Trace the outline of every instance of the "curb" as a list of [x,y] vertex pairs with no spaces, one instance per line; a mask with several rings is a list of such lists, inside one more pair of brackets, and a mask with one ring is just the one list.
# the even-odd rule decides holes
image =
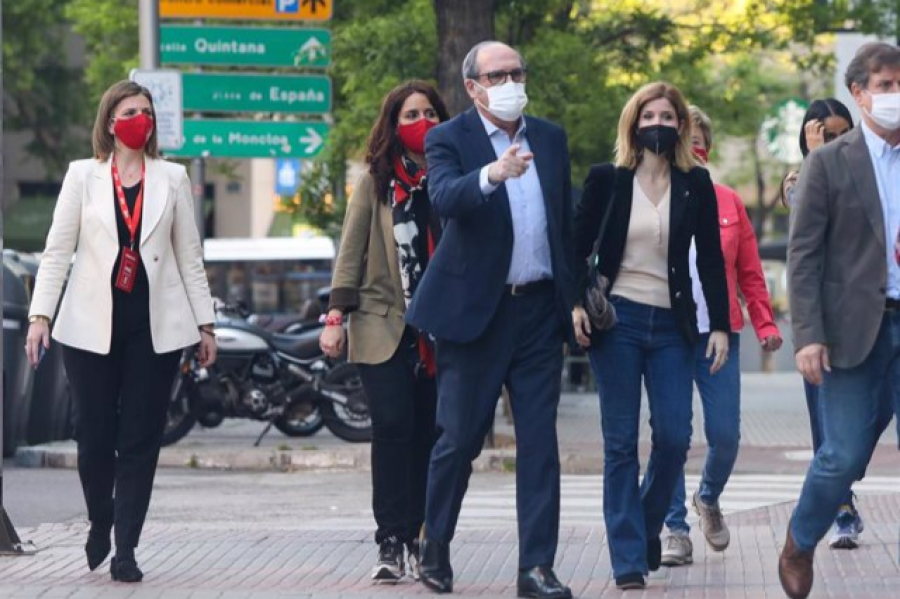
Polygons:
[[[160,454],[158,467],[209,470],[261,471],[280,472],[346,470],[368,471],[370,467],[370,448],[366,445],[331,450],[219,449],[164,448]],[[77,451],[75,442],[67,441],[28,447],[20,447],[15,454],[16,465],[23,468],[44,468],[77,469]],[[485,449],[472,465],[475,472],[516,472],[516,453],[514,449]],[[562,471],[567,474],[598,473],[602,462],[599,457],[587,459],[582,455],[561,455]]]

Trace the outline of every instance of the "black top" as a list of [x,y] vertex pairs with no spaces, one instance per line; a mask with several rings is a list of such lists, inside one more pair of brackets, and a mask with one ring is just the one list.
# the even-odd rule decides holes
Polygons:
[[[686,173],[673,166],[671,170],[670,223],[668,254],[668,282],[671,305],[682,334],[691,343],[695,343],[699,336],[689,268],[689,250],[692,238],[697,241],[697,266],[710,317],[711,331],[730,332],[729,301],[719,230],[717,202],[714,188],[707,171],[697,166]],[[608,278],[612,289],[621,266],[630,222],[634,176],[633,170],[605,164],[592,166],[585,182],[582,198],[575,212],[574,229],[576,260],[573,266],[578,297],[582,298],[587,280],[587,261],[597,237],[603,216],[611,200],[612,211],[599,251],[599,271]]]
[[[149,323],[149,284],[143,261],[140,260],[137,274],[132,291],[128,293],[115,288],[115,283],[121,259],[121,248],[129,247],[131,242],[131,236],[120,209],[114,183],[113,198],[120,249],[111,276],[111,283],[113,291],[113,312],[114,322],[123,320],[132,325],[138,325]],[[141,185],[140,183],[130,187],[122,187],[129,210],[133,212]],[[139,253],[143,218],[140,219],[135,235],[134,250]]]

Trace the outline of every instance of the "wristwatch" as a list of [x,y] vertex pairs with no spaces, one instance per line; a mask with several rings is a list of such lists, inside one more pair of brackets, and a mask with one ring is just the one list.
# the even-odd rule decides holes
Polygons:
[[40,321],[42,321],[49,324],[50,320],[49,318],[43,315],[33,315],[28,318],[29,323],[34,323]]

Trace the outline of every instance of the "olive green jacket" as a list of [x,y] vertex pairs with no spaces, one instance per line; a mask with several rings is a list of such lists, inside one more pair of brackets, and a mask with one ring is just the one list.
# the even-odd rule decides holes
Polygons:
[[377,364],[387,361],[397,349],[405,327],[404,318],[406,308],[403,296],[398,257],[393,232],[393,221],[390,207],[378,198],[372,176],[367,172],[359,180],[348,203],[337,257],[332,280],[332,288],[329,307],[349,313],[349,361],[367,364]]

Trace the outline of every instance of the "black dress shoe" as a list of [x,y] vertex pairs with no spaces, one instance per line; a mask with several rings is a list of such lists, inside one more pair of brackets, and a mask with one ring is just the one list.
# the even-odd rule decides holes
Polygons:
[[85,552],[88,564],[90,570],[93,571],[104,561],[111,551],[111,538],[110,540],[111,527],[92,525],[85,546]]
[[560,582],[551,568],[543,566],[537,566],[532,568],[519,571],[517,585],[519,598],[563,599],[571,599],[572,595],[571,590]]
[[437,593],[451,593],[453,586],[453,573],[449,558],[449,544],[423,538],[420,540],[419,557],[419,573],[421,582],[428,588]]
[[648,540],[647,547],[647,559],[648,569],[651,571],[656,571],[660,568],[662,552],[661,540],[657,536],[656,538]]
[[120,559],[113,557],[111,561],[110,568],[111,577],[113,581],[128,583],[136,583],[141,581],[143,577],[143,573],[138,567],[134,559]]

